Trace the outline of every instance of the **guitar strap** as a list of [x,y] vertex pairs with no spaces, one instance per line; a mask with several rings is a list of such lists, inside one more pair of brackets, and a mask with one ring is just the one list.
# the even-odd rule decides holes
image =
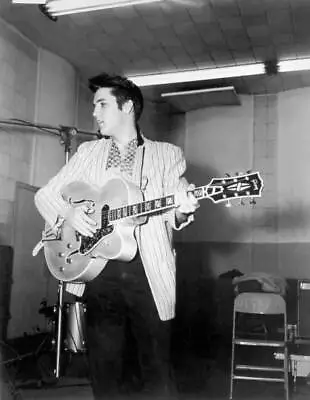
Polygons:
[[147,183],[148,185],[148,180],[147,176],[143,175],[143,171],[145,155],[145,144],[142,148],[141,166],[140,167],[139,179],[140,181],[139,186],[142,192],[144,192],[146,189]]

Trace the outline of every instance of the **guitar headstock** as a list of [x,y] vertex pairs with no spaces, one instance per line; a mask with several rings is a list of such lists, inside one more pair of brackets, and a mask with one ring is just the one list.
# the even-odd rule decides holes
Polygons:
[[208,186],[208,196],[214,203],[225,202],[229,201],[226,203],[230,205],[229,200],[238,199],[251,198],[250,204],[255,204],[255,197],[261,197],[263,186],[263,181],[259,173],[260,172],[253,172],[251,173],[243,174],[232,176],[228,176],[221,178],[213,178]]

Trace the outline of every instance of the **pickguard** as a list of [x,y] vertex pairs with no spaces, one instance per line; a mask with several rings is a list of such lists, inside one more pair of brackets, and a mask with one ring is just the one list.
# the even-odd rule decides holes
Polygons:
[[81,254],[85,255],[95,248],[95,247],[103,237],[113,232],[114,228],[113,224],[108,226],[104,227],[97,230],[93,236],[94,237],[82,236],[80,248],[79,250]]

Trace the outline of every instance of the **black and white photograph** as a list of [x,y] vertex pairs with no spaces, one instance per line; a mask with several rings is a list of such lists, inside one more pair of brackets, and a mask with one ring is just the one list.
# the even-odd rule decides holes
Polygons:
[[310,391],[310,0],[0,0],[0,400],[275,400],[308,400]]

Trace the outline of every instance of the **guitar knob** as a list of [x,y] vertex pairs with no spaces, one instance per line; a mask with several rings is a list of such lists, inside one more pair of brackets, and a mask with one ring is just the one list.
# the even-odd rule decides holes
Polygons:
[[74,246],[70,243],[68,243],[67,246],[68,249],[70,249]]
[[63,257],[66,255],[64,253],[60,252],[58,254],[59,257]]

